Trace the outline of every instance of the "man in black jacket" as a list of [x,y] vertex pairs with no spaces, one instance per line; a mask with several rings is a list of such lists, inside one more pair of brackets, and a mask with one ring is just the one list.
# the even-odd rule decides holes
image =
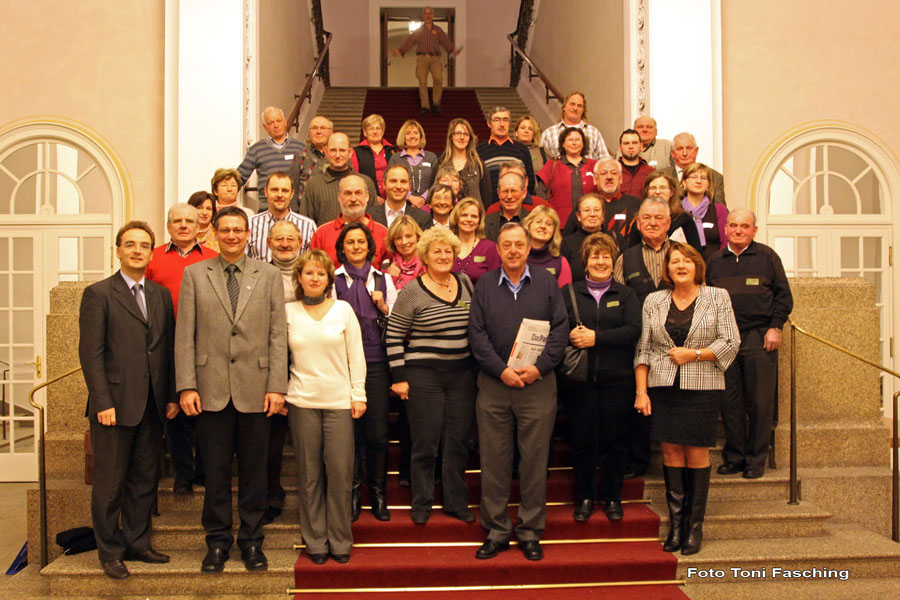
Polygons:
[[726,372],[726,390],[721,409],[726,442],[723,452],[724,463],[716,470],[721,474],[743,473],[743,478],[758,478],[764,474],[774,416],[776,397],[777,352],[782,340],[781,330],[793,307],[792,294],[780,259],[772,248],[754,241],[757,230],[755,214],[746,209],[735,209],[728,216],[726,227],[728,245],[712,256],[707,267],[707,283],[729,291],[742,342],[738,356]]
[[145,222],[132,221],[122,227],[116,235],[116,254],[120,262],[120,271],[86,288],[82,297],[79,319],[80,328],[79,357],[88,391],[86,414],[90,422],[91,440],[94,453],[91,513],[101,567],[110,578],[123,579],[130,575],[123,560],[134,560],[150,563],[167,563],[170,557],[153,550],[150,545],[151,512],[157,489],[157,476],[161,455],[162,422],[179,414],[175,399],[173,347],[174,313],[170,291],[144,277],[154,245],[154,234]]

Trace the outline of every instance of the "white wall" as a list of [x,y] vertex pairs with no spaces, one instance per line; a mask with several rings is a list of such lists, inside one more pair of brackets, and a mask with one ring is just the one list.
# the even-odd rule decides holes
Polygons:
[[185,201],[195,191],[209,188],[213,172],[220,167],[236,167],[243,158],[243,22],[243,2],[239,0],[178,0],[178,31],[177,174],[177,201]]
[[716,44],[721,26],[719,11],[719,0],[649,0],[649,113],[657,120],[660,137],[670,139],[676,134],[685,131],[693,134],[700,149],[699,160],[721,170],[723,161],[721,153],[721,70],[719,66],[721,50]]

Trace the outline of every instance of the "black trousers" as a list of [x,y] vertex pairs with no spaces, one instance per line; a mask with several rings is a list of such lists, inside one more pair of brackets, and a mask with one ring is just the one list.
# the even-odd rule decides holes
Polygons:
[[764,347],[764,338],[767,328],[741,331],[741,346],[737,357],[725,374],[726,388],[721,407],[721,412],[725,437],[723,458],[726,462],[743,463],[751,467],[764,469],[768,453],[776,400],[776,380],[778,355],[777,351],[767,352]]
[[443,448],[441,471],[444,510],[458,511],[468,507],[468,492],[465,480],[465,469],[468,458],[467,442],[474,416],[475,401],[477,392],[475,370],[469,368],[461,370],[445,371],[420,367],[406,367],[410,389],[407,410],[409,415],[412,444],[411,467],[412,509],[431,509],[434,498],[435,464],[439,448]]
[[571,456],[577,501],[598,499],[597,472],[599,467],[600,499],[620,501],[621,499],[629,433],[627,426],[630,413],[634,411],[635,381],[633,376],[580,385],[567,395],[567,405]]
[[[367,372],[365,385],[367,404],[365,414],[359,419],[354,419],[354,436],[356,452],[356,461],[362,463],[368,455],[387,452],[388,436],[389,393],[391,380],[387,361],[383,362],[366,362]],[[375,479],[379,474],[373,472],[373,465],[368,463],[368,485],[379,484]]]
[[165,423],[165,433],[176,482],[193,482],[202,483],[205,477],[201,455],[198,449],[195,454],[196,436],[196,417],[188,416],[180,411],[177,416]]
[[267,483],[266,466],[271,420],[263,413],[240,413],[230,401],[224,409],[216,412],[204,411],[197,417],[198,442],[203,455],[206,472],[202,523],[206,532],[206,543],[209,548],[229,549],[233,542],[232,530],[232,496],[231,485],[233,456],[237,453],[238,475],[238,510],[240,525],[237,542],[240,549],[253,545],[261,545],[263,541],[262,522],[266,504],[266,489]]
[[281,484],[281,476],[283,457],[283,452],[288,430],[288,416],[276,414],[270,417],[271,421],[267,463],[267,506],[280,509],[284,509],[285,492]]
[[143,552],[150,549],[151,511],[156,496],[161,452],[162,425],[151,392],[141,422],[134,427],[118,426],[105,426],[93,421],[90,422],[91,441],[94,453],[91,505],[92,522],[100,561],[105,562],[123,559],[126,552]]

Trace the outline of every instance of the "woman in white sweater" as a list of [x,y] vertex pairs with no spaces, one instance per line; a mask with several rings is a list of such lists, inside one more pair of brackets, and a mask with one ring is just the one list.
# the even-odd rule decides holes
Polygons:
[[329,298],[334,281],[334,269],[328,255],[321,250],[311,250],[300,256],[296,262],[297,300],[286,305],[290,358],[290,379],[286,400],[289,405],[288,415],[298,463],[298,481],[300,521],[307,554],[315,564],[324,564],[329,555],[338,562],[347,563],[352,543],[351,522],[351,493],[354,456],[353,420],[362,416],[366,409],[365,379],[366,365],[359,323],[348,302]]

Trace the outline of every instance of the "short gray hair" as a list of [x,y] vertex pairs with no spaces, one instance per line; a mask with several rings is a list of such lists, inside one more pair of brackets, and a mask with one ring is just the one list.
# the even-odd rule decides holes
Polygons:
[[757,226],[757,219],[755,214],[752,210],[745,208],[735,208],[730,211],[728,215],[728,220],[733,216],[747,215],[747,214],[751,215],[753,226]]
[[190,209],[194,217],[195,221],[199,223],[199,217],[196,208],[192,205],[188,203],[184,202],[178,202],[169,207],[167,214],[167,223],[172,223],[172,214],[175,209],[185,207]]
[[298,239],[301,239],[300,231],[296,224],[286,219],[282,219],[273,224],[269,229],[267,233],[267,239],[271,239],[276,228],[290,226],[297,235]]
[[661,197],[656,196],[652,196],[645,199],[640,205],[638,213],[643,212],[645,207],[653,205],[659,205],[664,207],[666,215],[671,218],[671,212],[669,204],[666,200]]
[[500,112],[507,112],[511,115],[511,111],[507,108],[501,105],[497,105],[492,108],[489,113],[488,120],[490,121],[494,116],[496,114]]
[[265,117],[267,113],[276,111],[280,113],[283,119],[284,117],[284,111],[280,107],[274,106],[268,106],[262,111],[261,116],[261,121],[264,123],[266,119]]

